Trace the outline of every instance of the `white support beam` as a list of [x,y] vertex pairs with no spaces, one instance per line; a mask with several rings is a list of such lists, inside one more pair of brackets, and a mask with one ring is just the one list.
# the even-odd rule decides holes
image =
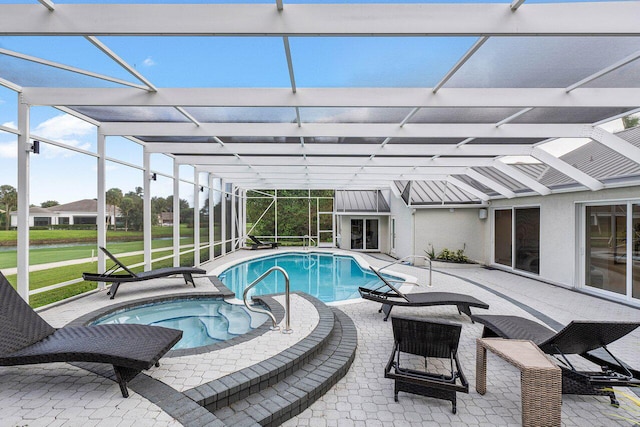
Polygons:
[[499,127],[510,122],[524,114],[534,109],[532,107],[528,107],[523,109],[504,119],[500,121],[495,124],[496,127]]
[[548,195],[552,193],[550,189],[514,167],[507,164],[499,160],[494,160],[492,166],[512,178],[518,181],[527,187],[538,193],[542,195]]
[[472,169],[468,168],[466,172],[466,175],[484,185],[487,187],[492,189],[507,198],[512,198],[516,197],[516,194],[508,188],[492,179],[487,177]]
[[50,11],[54,11],[55,10],[55,6],[53,2],[50,0],[37,0]]
[[571,85],[566,88],[567,93],[572,91],[586,84],[622,67],[640,58],[640,51],[638,51],[609,66]]
[[173,208],[172,206],[173,214],[173,266],[176,267],[180,266],[180,196],[179,187],[180,189],[179,172],[179,164],[174,161],[173,164]]
[[199,128],[190,123],[150,122],[109,122],[102,124],[106,135],[129,136],[143,135],[150,136],[200,136],[223,135],[229,137],[265,137],[269,136],[284,137],[328,137],[341,138],[345,137],[398,138],[464,138],[468,137],[487,138],[519,138],[578,137],[584,133],[585,124],[508,124],[497,127],[493,124],[479,123],[475,124],[463,123],[430,124],[414,123],[400,127],[396,124],[382,123],[308,123],[299,128],[296,123],[202,123]]
[[435,94],[428,88],[297,88],[295,95],[289,88],[162,88],[156,93],[129,88],[70,88],[24,87],[24,101],[32,105],[117,106],[179,106],[186,107],[209,106],[252,107],[401,107],[415,108],[440,107],[511,107],[515,108],[534,107],[622,107],[636,108],[640,97],[640,88],[579,88],[567,94],[565,88],[443,88]]
[[519,7],[526,1],[524,0],[513,0],[510,5],[510,8],[512,12],[514,12],[519,9]]
[[9,56],[36,63],[87,76],[94,78],[111,82],[139,89],[146,89],[145,87],[120,79],[108,76],[59,63],[28,55],[0,48],[0,53]]
[[255,168],[259,170],[262,166],[283,168],[284,166],[311,167],[323,166],[334,167],[346,166],[363,167],[363,161],[367,160],[365,167],[417,167],[436,166],[440,167],[451,166],[471,167],[486,166],[492,166],[494,158],[478,157],[451,157],[439,158],[434,160],[430,157],[418,157],[411,155],[388,157],[377,157],[370,160],[362,157],[300,156],[243,156],[241,161],[232,156],[177,156],[176,161],[181,164],[196,165],[201,168],[212,170],[218,167],[234,167]]
[[639,148],[625,140],[599,127],[595,127],[590,136],[591,138],[600,143],[622,155],[634,162],[640,164],[640,148]]
[[490,37],[482,36],[476,40],[476,41],[469,49],[434,87],[433,86],[432,92],[435,94],[439,89],[443,87],[446,83],[471,57]]
[[[107,247],[107,226],[105,218],[115,212],[107,212],[106,201],[106,142],[105,137],[98,127],[97,138],[97,192],[97,243],[98,247]],[[106,270],[106,256],[101,250],[97,250],[97,259],[98,263],[97,268],[97,273],[104,273]],[[104,282],[98,282],[98,289],[103,290],[107,287]],[[115,217],[112,219],[115,221]]]
[[[296,87],[295,76],[293,66],[289,41],[289,39],[286,35],[284,38],[283,36],[283,41],[285,52],[291,85],[292,93],[296,93],[297,89]],[[299,113],[298,116],[299,119]],[[282,0],[277,0],[280,1]]]
[[152,269],[152,225],[151,188],[151,168],[150,153],[145,149],[143,149],[143,249],[145,270],[148,271]]
[[476,189],[475,188],[452,176],[448,176],[446,180],[449,183],[461,189],[462,190],[475,196],[486,202],[490,199],[489,195]]
[[189,113],[183,108],[179,106],[175,106],[175,109],[197,126],[199,126],[201,125],[199,121]]
[[326,174],[330,175],[347,174],[395,174],[399,175],[408,173],[415,174],[464,174],[468,171],[466,166],[454,166],[414,167],[410,168],[404,167],[375,167],[341,166],[337,167],[327,166],[264,166],[251,168],[238,166],[217,166],[213,167],[200,167],[201,170],[206,170],[217,175],[223,175],[227,177],[241,177],[249,175],[254,176],[259,173],[261,177],[270,175],[268,174],[295,175],[315,174],[320,175]]
[[[207,143],[148,143],[149,152],[194,155],[200,155],[199,161],[191,155],[188,160],[197,163],[216,159],[202,156],[204,154],[230,155],[235,153],[242,156],[261,155],[268,149],[269,155],[328,156],[334,156],[338,153],[343,156],[349,155],[364,156],[374,154],[378,156],[391,155],[396,156],[410,156],[427,157],[435,155],[448,156],[484,156],[507,155],[525,156],[531,154],[532,146],[523,144],[489,144],[467,145],[459,147],[452,144],[391,144],[381,149],[377,144],[334,144],[308,143],[304,145],[291,144],[229,143],[223,146]],[[178,162],[185,163],[185,156],[178,156]]]
[[0,131],[3,131],[12,134],[16,135],[20,135],[22,133],[17,129],[1,125],[0,126]]
[[604,2],[600,3],[570,3],[534,4],[523,6],[523,12],[505,14],[505,5],[498,4],[289,4],[285,11],[274,13],[272,4],[61,4],[53,14],[39,5],[9,4],[0,6],[0,35],[119,35],[210,36],[215,35],[238,36],[484,36],[500,35],[506,36],[561,35],[565,36],[638,35],[637,18],[640,14],[640,5],[636,2]]
[[199,267],[200,265],[200,225],[200,191],[199,170],[196,168],[194,168],[193,199],[193,218],[194,240],[194,266]]
[[19,102],[18,107],[18,128],[20,132],[17,143],[17,188],[18,192],[16,209],[17,211],[17,290],[20,296],[28,303],[30,287],[29,278],[29,233],[30,229],[29,224],[30,190],[30,148],[31,144],[29,130],[30,132],[30,106]]
[[594,191],[604,188],[604,184],[592,177],[545,151],[537,147],[532,150],[532,157],[537,159],[571,178],[577,182]]
[[22,92],[23,89],[22,86],[16,84],[0,77],[0,86],[2,86],[15,91],[18,92]]
[[150,92],[157,92],[157,88],[147,79],[133,67],[131,66],[108,47],[94,36],[85,36],[86,41],[87,40],[104,53],[128,72],[133,76],[146,85]]

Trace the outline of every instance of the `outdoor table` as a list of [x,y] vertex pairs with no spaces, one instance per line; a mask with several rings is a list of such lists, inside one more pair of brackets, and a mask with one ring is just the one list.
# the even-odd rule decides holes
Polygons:
[[477,343],[476,376],[476,391],[483,396],[486,392],[486,353],[487,349],[519,369],[521,373],[521,391],[522,423],[524,427],[548,427],[561,425],[561,404],[562,380],[561,371],[533,342],[526,340],[514,340],[499,338],[478,338]]

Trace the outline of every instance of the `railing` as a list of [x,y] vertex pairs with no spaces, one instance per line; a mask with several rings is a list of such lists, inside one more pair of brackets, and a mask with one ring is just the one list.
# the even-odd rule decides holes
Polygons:
[[[423,259],[428,261],[429,266],[429,270],[427,286],[432,288],[432,261],[430,257],[419,255],[409,255],[397,260],[378,269],[379,272],[386,268],[387,268],[393,265],[399,264],[410,259]],[[414,263],[415,265],[415,260]]]
[[303,236],[303,246],[304,250],[308,250],[311,245],[311,242],[313,242],[313,246],[317,246],[315,239],[308,235],[304,235],[306,236]]
[[257,308],[249,305],[247,298],[248,292],[259,283],[272,273],[278,271],[282,273],[285,279],[285,328],[281,333],[289,334],[293,332],[290,326],[290,280],[288,274],[283,268],[275,266],[268,270],[255,280],[243,291],[243,301],[248,310],[259,313],[267,314],[271,318],[272,322],[271,331],[281,330],[274,315],[270,311]]

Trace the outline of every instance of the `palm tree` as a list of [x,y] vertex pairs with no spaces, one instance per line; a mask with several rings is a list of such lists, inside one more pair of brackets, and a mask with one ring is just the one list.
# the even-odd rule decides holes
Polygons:
[[106,199],[106,203],[111,205],[113,209],[113,230],[117,229],[116,228],[116,207],[121,203],[123,196],[122,190],[118,188],[111,188],[105,193]]
[[17,189],[10,185],[2,185],[0,188],[0,204],[4,205],[5,211],[5,220],[6,218],[5,226],[5,230],[8,230],[10,225],[10,212],[12,208],[17,206]]

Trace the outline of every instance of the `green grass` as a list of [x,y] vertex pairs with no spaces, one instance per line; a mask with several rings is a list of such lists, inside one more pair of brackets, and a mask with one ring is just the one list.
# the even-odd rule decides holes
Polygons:
[[[29,235],[30,244],[51,244],[67,242],[88,242],[97,240],[97,230],[30,230]],[[107,233],[107,241],[143,239],[143,231],[131,231],[109,230]],[[17,230],[0,230],[0,245],[7,246],[15,246],[17,239]],[[169,237],[173,236],[173,227],[168,227],[154,226],[152,229],[152,234],[154,238]],[[193,229],[183,225],[179,228],[181,236],[193,236]]]

